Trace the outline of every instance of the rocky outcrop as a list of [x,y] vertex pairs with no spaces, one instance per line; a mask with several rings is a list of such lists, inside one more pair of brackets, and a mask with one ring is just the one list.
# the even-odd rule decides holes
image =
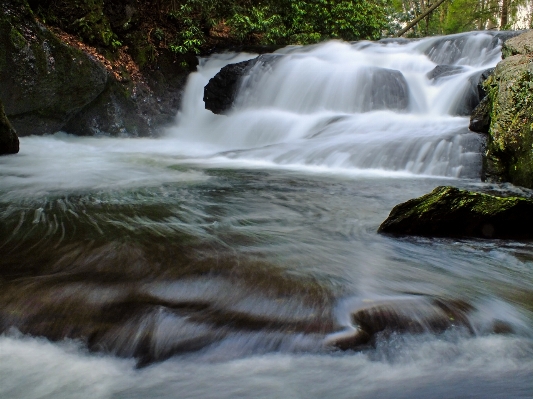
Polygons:
[[11,125],[5,114],[3,105],[0,100],[0,155],[10,154],[14,154],[19,152],[19,141],[15,131]]
[[35,20],[31,11],[24,1],[10,0],[2,3],[0,21],[0,97],[5,103],[5,111],[19,135],[52,133],[62,128],[78,112],[97,97],[105,89],[108,78],[106,71],[99,63],[85,54],[62,43],[56,36]]
[[[216,114],[224,114],[233,108],[239,91],[248,87],[252,83],[242,79],[253,70],[258,69],[271,68],[277,62],[281,60],[283,56],[272,54],[266,54],[250,60],[228,65],[222,68],[220,72],[211,79],[204,89],[204,96],[205,108]],[[409,88],[404,76],[400,71],[391,69],[376,67],[369,67],[362,71],[361,79],[367,82],[361,95],[366,100],[359,111],[363,112],[386,109],[400,111],[407,109],[409,105]]]
[[241,88],[242,78],[253,68],[260,68],[269,67],[281,57],[273,54],[264,54],[255,58],[241,62],[227,65],[220,70],[208,83],[204,89],[204,95],[203,99],[205,104],[205,108],[216,114],[224,114],[233,108],[238,92]]
[[236,63],[227,65],[220,70],[208,83],[205,87],[203,99],[205,104],[205,108],[216,114],[223,114],[232,108],[239,88],[241,79],[245,73],[255,64],[256,59]]
[[[156,135],[159,127],[172,121],[178,111],[187,76],[197,66],[197,59],[192,55],[186,55],[179,58],[167,51],[161,51],[158,58],[140,70],[123,48],[110,57],[115,59],[115,64],[104,57],[94,48],[63,32],[54,30],[59,37],[37,21],[25,0],[7,0],[0,5],[0,99],[4,101],[6,113],[19,135],[48,134],[61,130],[78,135],[90,135],[101,134],[119,136],[147,136]],[[63,2],[67,8],[63,13],[69,16],[79,10],[68,2]],[[106,44],[103,36],[94,42]],[[107,31],[102,27],[102,35]],[[100,25],[94,25],[98,31]]]
[[517,197],[510,197],[504,198],[486,194],[470,192],[452,187],[440,186],[432,192],[419,198],[413,199],[394,207],[389,216],[379,228],[378,232],[396,235],[411,235],[437,237],[463,237],[496,238],[533,239],[533,231],[530,226],[533,222],[533,200]]
[[506,58],[498,64],[493,75],[487,81],[485,86],[489,92],[490,126],[490,133],[488,139],[485,166],[485,176],[488,181],[506,181],[525,187],[533,188],[533,154],[531,150],[533,143],[533,55],[530,50],[533,46],[533,30],[511,39],[506,42],[503,47],[503,53]]

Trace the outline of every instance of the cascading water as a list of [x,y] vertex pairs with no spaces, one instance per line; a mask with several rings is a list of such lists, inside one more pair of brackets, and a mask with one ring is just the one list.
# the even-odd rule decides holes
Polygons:
[[[243,162],[347,171],[395,172],[453,177],[477,177],[480,169],[480,137],[468,131],[467,117],[460,116],[462,103],[471,94],[474,78],[487,68],[495,65],[500,56],[498,39],[493,35],[482,33],[404,43],[353,43],[331,42],[315,46],[288,48],[254,66],[243,80],[234,108],[228,116],[216,116],[203,109],[202,88],[226,61],[237,62],[241,59],[213,58],[204,60],[200,72],[191,78],[179,124],[172,132],[180,141],[194,142],[197,149],[218,153],[221,157]],[[454,75],[431,79],[427,75],[439,64],[464,67]]]
[[253,59],[255,54],[221,54],[202,59],[198,72],[190,76],[176,124],[158,139],[81,138],[59,133],[52,136],[21,138],[21,154],[0,159],[0,398],[219,398],[223,397],[354,398],[530,398],[533,389],[533,248],[526,242],[407,238],[394,239],[375,232],[395,204],[426,193],[442,183],[473,189],[502,189],[479,182],[483,137],[468,131],[468,114],[478,97],[477,76],[500,60],[501,34],[479,32],[416,41],[330,42],[314,46],[285,48],[254,63],[242,80],[233,108],[224,116],[206,110],[202,99],[205,85],[227,64]]

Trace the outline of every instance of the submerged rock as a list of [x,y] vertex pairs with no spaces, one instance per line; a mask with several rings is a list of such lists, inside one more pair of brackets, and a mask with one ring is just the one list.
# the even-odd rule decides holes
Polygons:
[[364,305],[354,310],[351,315],[351,323],[353,328],[337,333],[329,335],[325,341],[325,346],[337,348],[342,350],[359,349],[375,342],[378,335],[385,335],[395,333],[419,334],[424,333],[442,333],[451,328],[463,328],[473,335],[474,329],[469,320],[469,314],[474,308],[467,303],[462,301],[420,296],[414,297],[398,298],[387,300],[369,301]]
[[389,110],[402,111],[407,109],[409,105],[409,88],[406,79],[400,71],[386,68],[372,67],[365,70],[367,84],[362,94],[360,93],[365,100],[362,111],[364,112],[378,110]]
[[441,237],[467,237],[529,239],[533,238],[533,231],[531,227],[533,220],[533,200],[517,197],[502,198],[491,195],[466,191],[452,187],[442,186],[419,198],[413,199],[394,207],[389,216],[379,228],[378,232],[399,235],[411,235]]
[[19,141],[15,131],[11,125],[5,114],[3,105],[0,100],[0,155],[9,154],[14,154],[19,152]]

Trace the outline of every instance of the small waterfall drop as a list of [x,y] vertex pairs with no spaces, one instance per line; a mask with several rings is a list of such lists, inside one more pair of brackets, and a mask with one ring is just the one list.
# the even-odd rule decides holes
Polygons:
[[[287,47],[255,64],[243,79],[233,108],[227,116],[215,115],[204,109],[203,88],[224,65],[254,58],[253,54],[217,55],[201,60],[199,71],[190,77],[177,125],[170,130],[170,135],[179,139],[187,148],[188,155],[206,157],[216,162],[342,172],[354,173],[405,174],[476,178],[480,172],[482,137],[468,130],[468,115],[477,98],[477,80],[482,71],[494,66],[499,61],[501,41],[497,33],[474,32],[414,41],[391,41],[350,43],[334,41],[316,45]],[[448,72],[435,76],[430,73],[438,66],[448,68]]]

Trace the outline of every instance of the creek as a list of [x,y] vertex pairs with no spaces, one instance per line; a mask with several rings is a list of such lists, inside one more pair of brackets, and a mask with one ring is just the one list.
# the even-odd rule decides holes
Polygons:
[[[0,398],[362,398],[530,398],[533,394],[533,247],[530,242],[462,239],[396,238],[375,233],[394,205],[426,193],[440,185],[495,192],[510,191],[530,195],[517,187],[481,183],[483,137],[468,130],[468,101],[480,73],[501,60],[499,34],[478,32],[416,41],[336,42],[281,49],[273,61],[251,67],[229,115],[216,115],[204,109],[203,88],[224,65],[253,58],[254,54],[221,54],[202,59],[197,73],[190,75],[179,115],[162,137],[151,139],[70,136],[60,132],[50,136],[21,138],[21,154],[0,159]],[[418,321],[428,316],[425,299],[440,298],[469,310],[465,323],[451,321],[444,331],[382,331],[368,344],[343,352],[327,344],[334,336],[355,328],[352,313],[379,304]],[[443,76],[427,77],[438,64],[456,66]]]

